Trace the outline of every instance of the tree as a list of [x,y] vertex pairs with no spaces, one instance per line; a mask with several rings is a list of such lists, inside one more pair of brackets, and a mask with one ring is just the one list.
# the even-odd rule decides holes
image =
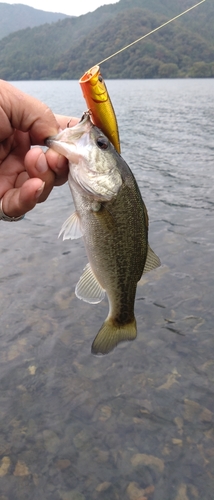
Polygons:
[[159,77],[162,78],[176,78],[178,75],[178,68],[177,64],[173,63],[167,63],[169,64],[163,63],[161,63],[159,67],[158,74]]
[[189,75],[190,77],[197,78],[206,78],[213,77],[214,75],[214,63],[206,63],[202,61],[200,62],[198,62],[194,63],[190,70]]

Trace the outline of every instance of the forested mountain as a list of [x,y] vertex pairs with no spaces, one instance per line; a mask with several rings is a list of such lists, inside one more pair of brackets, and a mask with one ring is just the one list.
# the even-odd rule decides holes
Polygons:
[[[129,43],[143,35],[194,4],[196,0],[120,0],[118,3],[101,7],[94,12],[74,18],[67,18],[58,22],[16,32],[0,41],[0,78],[10,80],[33,79],[78,79],[89,68]],[[102,70],[105,78],[151,78],[184,77],[214,77],[214,31],[213,27],[214,13],[214,0],[207,0],[201,6],[115,57],[102,65]]]
[[48,12],[41,10],[35,9],[26,5],[20,4],[9,4],[0,2],[0,39],[8,35],[13,32],[23,29],[27,27],[33,27],[48,23],[56,22],[60,19],[62,19],[69,17],[65,14],[59,13]]

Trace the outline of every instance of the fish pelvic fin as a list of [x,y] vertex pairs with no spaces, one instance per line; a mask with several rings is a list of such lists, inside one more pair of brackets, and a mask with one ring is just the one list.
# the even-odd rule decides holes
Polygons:
[[99,331],[92,344],[91,351],[94,354],[106,354],[110,352],[121,342],[126,341],[130,341],[135,339],[137,335],[136,321],[134,317],[132,322],[122,325],[116,324],[111,318],[107,318]]

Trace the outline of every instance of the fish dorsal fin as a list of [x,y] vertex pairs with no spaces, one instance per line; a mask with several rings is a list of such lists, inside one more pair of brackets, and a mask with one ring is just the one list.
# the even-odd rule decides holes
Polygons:
[[102,288],[94,274],[89,263],[88,263],[84,269],[83,273],[78,282],[75,289],[75,293],[78,298],[92,304],[95,304],[100,302],[104,299],[105,295],[105,290]]
[[148,244],[148,248],[146,260],[144,268],[143,273],[144,274],[162,265],[159,258],[154,252]]
[[77,239],[83,236],[82,230],[81,228],[80,219],[77,212],[74,212],[63,224],[58,237],[60,237],[63,233],[63,240],[70,239]]

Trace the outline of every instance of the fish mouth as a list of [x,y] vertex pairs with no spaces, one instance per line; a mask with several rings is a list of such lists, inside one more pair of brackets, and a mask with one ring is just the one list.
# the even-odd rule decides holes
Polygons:
[[[57,134],[53,136],[49,137],[45,140],[45,144],[47,147],[52,149],[58,153],[64,155],[67,159],[71,160],[76,163],[78,159],[79,155],[77,153],[77,142],[85,135],[85,139],[93,126],[94,126],[91,120],[89,110],[83,114],[80,121],[76,125],[72,127],[68,127]],[[84,140],[87,142],[87,139]]]
[[77,149],[75,143],[71,143],[71,142],[68,143],[62,140],[61,136],[62,132],[54,136],[49,137],[45,142],[45,145],[49,148],[53,149],[56,152],[64,156],[68,159],[70,160],[72,155],[72,161],[76,162],[79,156],[77,153]]

